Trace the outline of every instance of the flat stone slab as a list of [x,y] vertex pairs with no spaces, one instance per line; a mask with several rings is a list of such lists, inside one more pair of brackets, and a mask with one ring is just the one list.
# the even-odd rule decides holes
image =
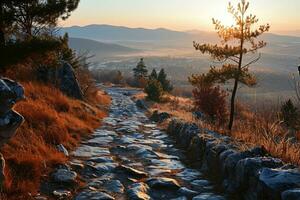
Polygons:
[[148,174],[144,172],[133,168],[128,166],[122,165],[121,165],[117,167],[118,170],[122,170],[123,171],[127,174],[132,176],[140,178],[144,178],[148,177]]
[[205,193],[207,194],[202,194],[197,196],[192,199],[193,200],[227,200],[222,196],[217,195],[210,193]]
[[152,159],[151,161],[154,166],[157,166],[162,168],[174,170],[175,169],[182,169],[186,167],[180,162],[181,161],[170,159]]
[[185,169],[181,172],[176,174],[178,175],[175,175],[179,177],[183,180],[189,181],[193,181],[193,180],[201,178],[202,175],[203,174],[198,171],[194,169]]
[[149,188],[147,184],[143,183],[135,183],[131,185],[128,190],[127,193],[130,200],[149,200],[152,198],[148,195],[149,189]]
[[83,145],[79,147],[78,146],[77,150],[72,153],[73,156],[80,157],[94,157],[101,156],[110,155],[110,152],[108,148],[94,147],[86,145]]
[[146,180],[147,184],[152,188],[159,189],[179,189],[180,187],[179,183],[174,179],[162,177],[157,177],[155,178],[151,178]]
[[115,198],[106,193],[98,191],[92,191],[89,190],[81,192],[78,196],[75,197],[75,200],[115,200]]

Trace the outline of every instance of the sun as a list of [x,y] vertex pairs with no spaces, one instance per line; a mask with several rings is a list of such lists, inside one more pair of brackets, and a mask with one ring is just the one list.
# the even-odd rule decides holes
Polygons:
[[216,19],[220,21],[221,21],[222,24],[226,26],[230,26],[235,25],[235,21],[232,15],[233,14],[231,14],[226,11],[225,12],[221,12],[214,18]]

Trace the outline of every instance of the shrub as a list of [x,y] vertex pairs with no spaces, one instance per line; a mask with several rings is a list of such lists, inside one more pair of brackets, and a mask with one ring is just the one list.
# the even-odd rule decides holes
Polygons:
[[226,107],[226,101],[227,93],[218,86],[201,86],[203,87],[198,87],[193,90],[194,102],[195,109],[202,112],[209,117],[211,121],[219,120],[217,121],[221,124],[222,124],[226,121],[227,115],[228,113]]
[[147,98],[150,100],[158,102],[160,101],[163,94],[163,89],[160,83],[156,80],[149,80],[147,84],[144,89],[146,94],[147,94]]
[[288,127],[296,129],[298,124],[298,118],[299,116],[298,109],[296,108],[290,98],[289,100],[284,103],[281,107],[281,116],[283,121],[286,125]]

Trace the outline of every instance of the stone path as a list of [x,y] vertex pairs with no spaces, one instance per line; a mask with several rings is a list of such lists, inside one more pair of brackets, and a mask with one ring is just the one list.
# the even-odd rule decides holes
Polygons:
[[76,200],[112,200],[110,199],[123,200],[127,199],[134,200],[146,200],[150,199],[157,200],[183,200],[187,199],[200,200],[223,200],[226,198],[214,193],[214,186],[210,181],[206,180],[200,171],[187,167],[184,163],[185,159],[184,152],[178,149],[174,146],[174,142],[166,133],[162,131],[146,117],[144,113],[138,109],[130,97],[130,93],[137,92],[134,90],[115,88],[111,88],[106,91],[112,96],[112,103],[109,116],[104,121],[102,128],[95,131],[90,140],[83,142],[81,146],[72,154],[74,158],[71,163],[72,168],[78,172],[88,185],[73,198]]

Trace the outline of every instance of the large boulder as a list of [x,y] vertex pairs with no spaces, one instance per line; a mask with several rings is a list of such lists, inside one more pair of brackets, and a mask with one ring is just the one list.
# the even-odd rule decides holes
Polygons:
[[[21,85],[16,82],[9,79],[3,78],[1,78],[0,81],[0,147],[1,147],[11,139],[14,135],[19,126],[23,123],[24,119],[20,114],[13,110],[13,106],[19,101],[25,98],[24,93],[24,89]],[[4,173],[5,161],[1,153],[0,155],[0,186],[1,186],[4,180]]]
[[81,100],[83,99],[83,94],[82,92],[79,84],[72,66],[67,62],[62,61],[62,62],[57,68],[45,66],[40,66],[37,70],[38,78],[42,81],[51,83],[55,85],[66,95],[73,98]]
[[81,90],[80,86],[75,75],[73,68],[69,63],[65,62],[63,62],[61,66],[58,70],[57,73],[58,82],[60,90],[67,95],[74,98],[79,99],[83,99],[83,94]]

